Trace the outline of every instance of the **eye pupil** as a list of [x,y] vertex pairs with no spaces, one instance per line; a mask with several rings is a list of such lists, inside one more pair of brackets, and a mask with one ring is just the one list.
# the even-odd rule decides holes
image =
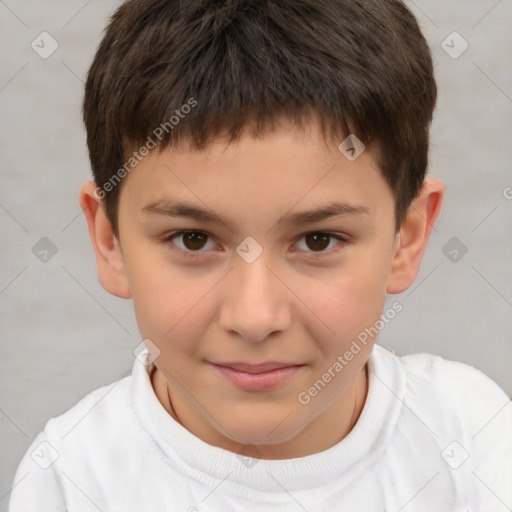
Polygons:
[[208,235],[198,232],[183,233],[183,240],[184,244],[188,249],[193,250],[197,250],[203,248],[207,240]]
[[[312,233],[307,235],[306,236],[306,241],[309,248],[313,250],[322,250],[329,246],[330,236],[324,233]],[[312,247],[310,242],[314,245]]]

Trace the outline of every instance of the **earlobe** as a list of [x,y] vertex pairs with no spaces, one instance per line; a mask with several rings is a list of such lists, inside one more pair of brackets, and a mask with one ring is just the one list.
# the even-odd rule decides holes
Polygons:
[[396,238],[391,270],[386,292],[391,294],[404,292],[413,283],[418,273],[424,253],[434,225],[440,213],[444,194],[444,185],[439,179],[427,179],[423,183],[420,193],[412,202],[407,215]]
[[107,217],[101,201],[95,193],[97,187],[94,182],[86,182],[81,187],[79,193],[79,202],[87,221],[89,233],[96,257],[99,281],[103,288],[110,293],[121,298],[130,298],[131,294],[126,274],[123,256],[118,239],[114,235],[111,223]]

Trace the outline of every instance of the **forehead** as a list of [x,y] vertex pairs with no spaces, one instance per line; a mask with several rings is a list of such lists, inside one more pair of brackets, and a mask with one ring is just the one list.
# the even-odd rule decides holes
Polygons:
[[[347,158],[347,154],[339,149],[337,141],[327,142],[316,125],[304,131],[289,124],[282,124],[272,132],[258,138],[246,133],[233,143],[219,136],[200,151],[187,145],[152,152],[140,161],[126,178],[120,200],[139,211],[168,212],[176,202],[189,207],[197,206],[196,210],[210,211],[212,218],[235,213],[240,216],[270,213],[282,215],[283,211],[305,211],[338,203],[340,210],[374,213],[380,202],[393,201],[391,191],[381,174],[372,150],[367,148],[353,161]],[[301,213],[296,213],[295,220],[300,221]]]

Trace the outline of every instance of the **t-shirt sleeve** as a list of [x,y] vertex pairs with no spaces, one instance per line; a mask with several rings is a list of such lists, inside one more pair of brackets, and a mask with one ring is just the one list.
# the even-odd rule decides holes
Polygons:
[[469,453],[469,459],[473,461],[470,467],[472,477],[472,501],[479,504],[471,510],[509,510],[512,506],[512,401],[500,387],[486,375],[478,370],[473,369],[475,387],[480,393],[475,392],[475,398],[468,397],[468,407],[471,411],[486,411],[478,415],[473,412],[476,421],[472,424],[468,435]]
[[57,451],[48,441],[44,432],[40,432],[30,446],[19,464],[14,480],[10,496],[8,512],[66,512],[66,507],[62,489],[61,480],[63,476],[58,469],[58,461],[59,455]]
[[433,426],[442,449],[441,456],[452,470],[453,478],[463,485],[466,505],[473,511],[501,511],[512,510],[512,401],[501,387],[482,371],[469,365],[426,354],[402,357],[403,364],[409,369],[409,385],[415,397],[420,393],[426,397],[421,408],[416,411],[427,424]]

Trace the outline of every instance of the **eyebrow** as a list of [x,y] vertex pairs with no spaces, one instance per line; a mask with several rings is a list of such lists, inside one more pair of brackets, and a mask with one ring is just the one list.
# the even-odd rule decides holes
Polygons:
[[[280,217],[275,226],[284,224],[291,225],[297,224],[297,225],[322,221],[332,217],[371,213],[368,207],[360,205],[352,205],[340,202],[333,202],[319,208],[293,213],[289,213]],[[156,201],[142,208],[141,212],[177,217],[187,218],[201,222],[223,224],[229,227],[229,223],[214,212],[188,203],[180,202]]]

